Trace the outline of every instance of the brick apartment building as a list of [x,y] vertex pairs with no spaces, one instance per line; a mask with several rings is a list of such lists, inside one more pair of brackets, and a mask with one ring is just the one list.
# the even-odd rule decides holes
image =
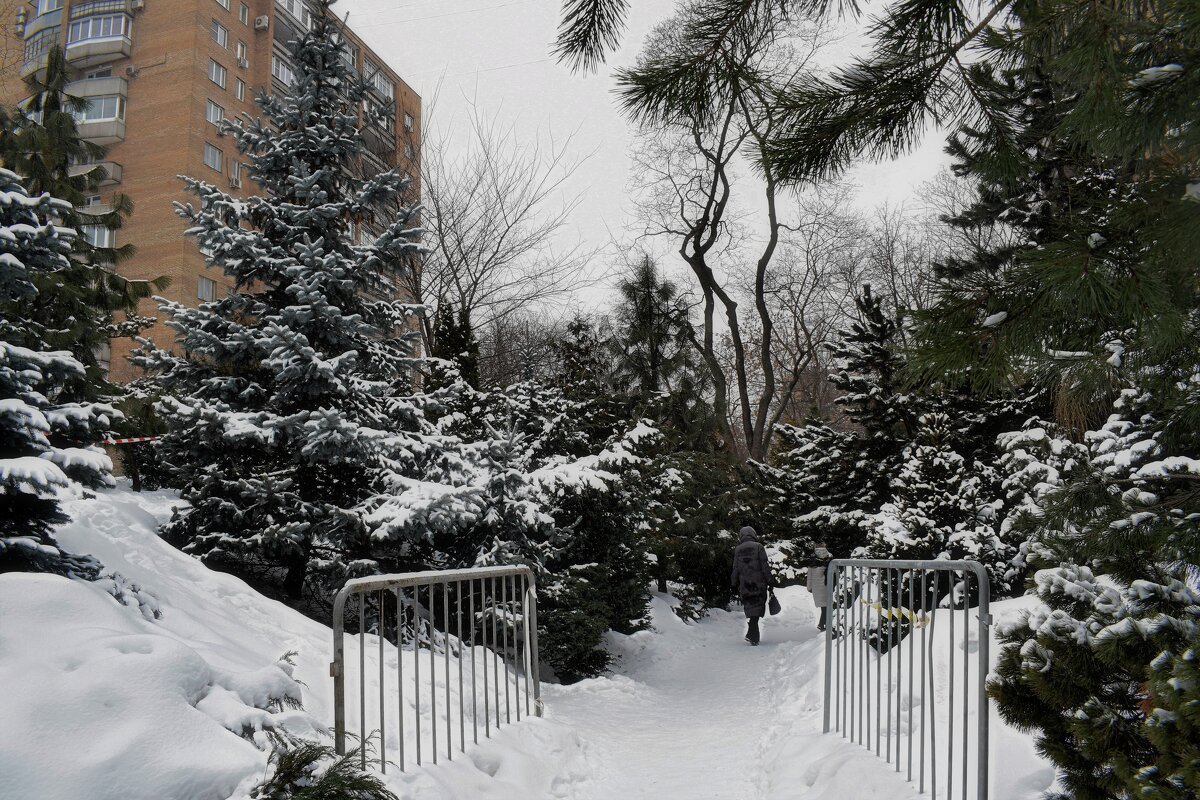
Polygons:
[[[27,95],[21,78],[45,67],[48,50],[61,45],[76,79],[67,92],[89,99],[89,109],[78,117],[81,135],[108,148],[105,164],[109,178],[93,203],[103,208],[106,193],[122,192],[134,202],[134,213],[119,232],[95,228],[84,232],[95,241],[135,244],[137,255],[119,265],[119,273],[136,280],[167,276],[172,282],[161,295],[189,305],[218,296],[229,287],[221,271],[207,268],[193,241],[183,236],[184,222],[173,210],[172,202],[187,199],[177,175],[185,174],[218,184],[241,196],[253,193],[232,138],[218,135],[219,120],[258,112],[254,100],[259,90],[286,92],[292,78],[287,46],[312,20],[305,0],[32,0],[20,4],[15,23],[2,25],[6,35],[24,43],[19,69],[4,78],[2,101],[11,106]],[[376,102],[393,106],[395,113],[386,126],[371,125],[364,132],[370,153],[362,167],[365,174],[396,167],[413,174],[420,141],[421,98],[350,31],[352,65],[371,83]],[[136,373],[125,358],[133,343],[115,340],[110,357],[110,378],[127,381]],[[162,346],[170,345],[172,332],[159,324],[145,334]],[[147,300],[138,313],[157,316],[155,305]]]

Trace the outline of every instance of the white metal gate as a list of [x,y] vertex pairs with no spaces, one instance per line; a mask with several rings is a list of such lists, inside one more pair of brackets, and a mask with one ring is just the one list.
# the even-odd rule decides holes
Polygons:
[[[334,654],[329,673],[334,681],[334,734],[337,754],[346,754],[347,726],[347,685],[345,619],[348,603],[357,611],[357,672],[358,716],[356,728],[363,769],[368,762],[367,740],[378,732],[378,767],[385,773],[389,762],[388,741],[395,742],[399,769],[404,771],[410,752],[419,766],[427,755],[436,765],[440,751],[451,761],[455,749],[465,753],[468,739],[474,741],[525,715],[541,716],[535,577],[528,567],[499,566],[474,569],[435,571],[379,576],[350,580],[335,597],[333,613]],[[377,637],[378,652],[370,654],[378,669],[368,670],[367,632],[371,628]],[[394,671],[387,663],[387,641],[395,640]],[[388,689],[395,689],[395,707],[388,703]],[[444,720],[444,730],[439,735],[439,720]],[[411,647],[411,658],[405,658],[406,648]]]
[[[987,573],[979,562],[835,559],[827,567],[824,729],[872,750],[935,800],[941,791],[946,800],[987,800],[989,787],[987,674],[989,669],[990,587]],[[945,728],[947,741],[938,742],[938,729]],[[973,641],[971,613],[977,616]]]

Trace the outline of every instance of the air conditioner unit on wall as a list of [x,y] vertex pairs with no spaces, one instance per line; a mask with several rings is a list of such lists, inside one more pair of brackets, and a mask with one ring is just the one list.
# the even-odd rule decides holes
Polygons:
[[238,66],[243,69],[248,68],[249,64],[248,58],[238,58]]
[[145,0],[132,0],[131,5],[131,10],[136,12],[139,11],[143,11],[145,8]]
[[267,30],[269,26],[269,16],[265,15],[255,17],[254,26],[255,30]]

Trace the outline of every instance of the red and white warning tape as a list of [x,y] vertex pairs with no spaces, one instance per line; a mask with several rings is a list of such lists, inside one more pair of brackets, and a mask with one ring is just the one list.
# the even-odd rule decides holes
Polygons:
[[153,436],[148,437],[135,437],[115,439],[111,438],[103,440],[103,444],[117,445],[124,444],[139,443],[153,441],[161,437]]

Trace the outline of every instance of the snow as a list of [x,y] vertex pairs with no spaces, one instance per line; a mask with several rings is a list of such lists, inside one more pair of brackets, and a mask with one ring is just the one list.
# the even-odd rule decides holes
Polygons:
[[15,486],[21,491],[40,496],[53,496],[55,489],[71,487],[71,482],[57,465],[37,456],[20,456],[22,457],[0,459],[0,483]]
[[[652,609],[654,629],[627,636],[609,634],[610,647],[617,656],[613,677],[591,679],[568,687],[548,686],[544,689],[549,718],[577,729],[588,756],[589,773],[572,796],[581,800],[686,798],[844,800],[848,798],[917,798],[923,796],[885,761],[836,735],[823,735],[824,638],[816,630],[811,594],[799,586],[777,590],[784,611],[763,621],[762,645],[751,649],[743,640],[746,622],[740,611],[714,611],[700,623],[685,624],[670,611],[673,599],[655,594]],[[993,777],[991,791],[992,800],[1035,800],[1054,783],[1053,769],[1038,757],[1031,738],[1004,725],[994,711],[991,723]],[[992,604],[993,614],[1006,619],[1030,604],[1024,599]]]
[[[179,501],[169,492],[141,493],[117,490],[63,503],[74,519],[55,533],[65,549],[95,554],[115,576],[92,584],[39,574],[0,574],[0,685],[23,687],[0,695],[0,782],[7,795],[48,800],[156,798],[242,800],[264,773],[270,745],[267,734],[311,737],[332,720],[329,629],[163,543],[154,532]],[[612,675],[565,686],[545,685],[546,718],[524,718],[437,765],[386,774],[387,785],[404,800],[718,798],[731,800],[917,798],[917,789],[863,747],[822,732],[823,640],[815,630],[810,595],[800,586],[778,591],[784,612],[765,620],[761,647],[746,646],[742,613],[716,610],[698,623],[684,623],[671,611],[672,597],[654,595],[652,630],[607,639],[616,657]],[[1053,770],[1036,756],[1031,739],[993,720],[993,800],[1033,800],[1053,783]],[[378,671],[379,640],[365,636],[367,675]],[[1029,606],[1026,599],[992,605],[1000,618]],[[347,637],[347,664],[357,664],[357,637]],[[386,644],[384,665],[394,671],[397,652]],[[358,729],[356,702],[348,704],[349,729]],[[413,653],[400,653],[409,675]],[[350,670],[349,697],[358,693]]]

